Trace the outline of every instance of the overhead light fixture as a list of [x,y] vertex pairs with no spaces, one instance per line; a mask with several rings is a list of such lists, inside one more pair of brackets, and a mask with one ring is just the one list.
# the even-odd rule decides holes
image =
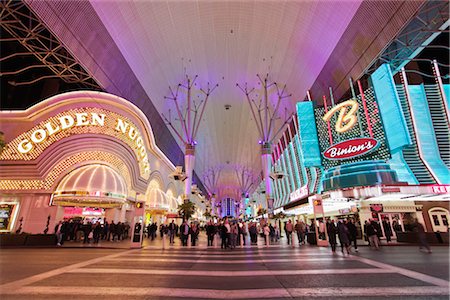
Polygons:
[[169,178],[170,178],[176,181],[182,181],[186,180],[187,177],[183,171],[182,172],[183,167],[181,166],[176,166],[176,168],[174,172],[170,174],[169,173]]
[[280,171],[272,173],[269,176],[274,180],[278,180],[283,179],[286,174]]

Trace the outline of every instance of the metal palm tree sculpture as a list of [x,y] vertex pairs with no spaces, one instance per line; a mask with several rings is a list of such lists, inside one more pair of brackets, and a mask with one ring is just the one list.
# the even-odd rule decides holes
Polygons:
[[[185,169],[186,175],[184,201],[189,201],[191,192],[192,178],[195,161],[195,154],[196,138],[209,97],[218,86],[218,84],[211,86],[209,82],[207,83],[206,88],[201,88],[193,89],[197,86],[196,81],[199,75],[196,75],[192,80],[187,74],[185,80],[173,89],[169,85],[170,96],[164,98],[174,102],[177,114],[176,122],[177,120],[180,125],[176,127],[172,121],[171,113],[170,109],[168,116],[162,115],[166,123],[173,131],[180,140],[185,146]],[[198,103],[193,99],[193,92],[197,92],[199,99],[201,94],[203,96]],[[180,102],[185,98],[185,104],[184,109]],[[185,91],[185,97],[181,97],[181,90]]]

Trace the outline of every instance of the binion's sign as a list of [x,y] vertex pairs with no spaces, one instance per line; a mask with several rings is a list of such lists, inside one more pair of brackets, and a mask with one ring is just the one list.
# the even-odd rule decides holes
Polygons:
[[326,96],[323,97],[323,107],[317,107],[314,112],[319,140],[319,147],[324,159],[322,163],[325,169],[364,160],[387,160],[390,156],[389,150],[386,144],[383,125],[381,119],[373,90],[370,88],[363,92],[361,90],[359,95],[335,105],[333,101],[331,106],[327,103]]
[[357,138],[355,139],[347,140],[334,145],[325,150],[323,154],[324,157],[331,160],[337,160],[353,158],[359,156],[366,154],[374,150],[379,146],[379,142],[372,138]]

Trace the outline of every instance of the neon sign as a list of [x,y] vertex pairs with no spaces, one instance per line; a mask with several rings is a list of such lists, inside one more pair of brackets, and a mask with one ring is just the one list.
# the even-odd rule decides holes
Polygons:
[[105,120],[105,114],[90,113],[90,119],[88,113],[75,113],[75,117],[69,115],[65,115],[58,118],[58,125],[51,122],[44,123],[44,128],[40,128],[33,131],[30,136],[30,139],[25,139],[20,142],[17,148],[19,152],[24,154],[29,152],[33,149],[35,144],[39,144],[45,141],[49,137],[57,133],[71,128],[75,126],[77,127],[82,126],[104,126]]
[[352,158],[369,153],[377,148],[379,144],[377,140],[370,138],[359,138],[355,139],[347,140],[346,141],[333,145],[323,152],[323,156],[329,159],[335,160],[342,159],[347,159]]
[[[36,149],[38,145],[43,144],[44,147],[49,146],[45,142],[50,139],[54,141],[64,138],[68,134],[62,134],[59,137],[58,134],[66,131],[73,134],[75,128],[104,128],[108,128],[109,132],[114,132],[122,134],[124,140],[128,140],[128,144],[134,149],[138,160],[142,165],[144,173],[149,173],[150,169],[148,158],[148,154],[141,134],[135,125],[116,114],[105,111],[104,113],[86,110],[82,112],[76,111],[66,111],[62,116],[50,118],[28,132],[16,145],[18,152],[22,154],[27,154],[31,153]],[[90,132],[89,129],[81,131],[77,129],[76,134]],[[112,120],[108,121],[113,115]]]
[[[323,121],[329,122],[332,116],[339,110],[339,114],[337,120],[335,124],[335,128],[336,132],[341,133],[345,132],[351,129],[357,122],[357,118],[356,113],[359,107],[358,103],[354,100],[348,100],[335,106],[328,111],[323,117]],[[347,108],[351,108],[347,111]]]

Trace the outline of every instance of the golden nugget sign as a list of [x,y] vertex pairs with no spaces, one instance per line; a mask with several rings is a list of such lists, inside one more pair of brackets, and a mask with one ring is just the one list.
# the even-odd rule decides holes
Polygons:
[[107,122],[107,118],[108,114],[95,112],[67,112],[59,117],[46,122],[38,128],[33,130],[17,145],[17,149],[20,153],[24,154],[32,152],[37,146],[56,134],[78,127],[103,127],[114,125],[114,130],[122,135],[131,142],[137,155],[138,161],[144,165],[145,172],[149,172],[149,166],[147,150],[145,147],[143,138],[138,130],[131,122],[127,122],[124,118],[116,117],[115,122],[113,123]]

